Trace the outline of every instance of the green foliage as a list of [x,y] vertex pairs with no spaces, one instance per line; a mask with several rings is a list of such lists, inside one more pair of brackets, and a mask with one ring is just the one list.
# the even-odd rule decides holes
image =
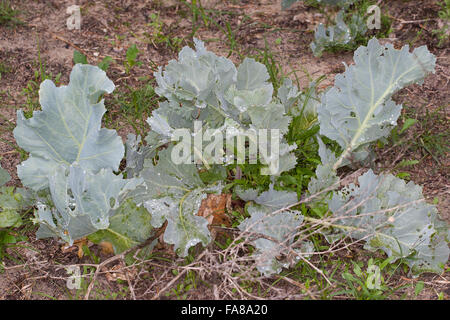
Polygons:
[[18,227],[22,224],[22,220],[20,215],[22,208],[22,204],[23,200],[21,194],[14,192],[15,187],[4,187],[0,187],[0,228]]
[[107,229],[100,230],[90,235],[88,239],[95,243],[108,242],[112,244],[115,253],[119,253],[131,248],[145,241],[152,233],[151,217],[143,207],[138,207],[132,200],[128,199],[113,213],[109,219],[110,223]]
[[387,284],[385,277],[387,266],[393,261],[390,258],[380,261],[370,258],[367,264],[367,268],[365,268],[362,262],[352,262],[353,266],[352,272],[346,268],[347,269],[342,275],[343,281],[338,285],[344,289],[333,294],[333,296],[345,294],[359,300],[377,300],[386,299],[402,287],[392,288]]
[[[347,6],[352,4],[355,0],[309,0],[310,4],[312,2],[319,5],[319,4],[335,6]],[[300,1],[302,0],[283,0],[282,3],[282,9],[287,9],[295,3]]]
[[[152,130],[145,137],[129,134],[126,144],[126,167],[119,165],[124,155],[124,147],[115,131],[100,127],[105,110],[101,96],[114,90],[114,85],[100,68],[82,64],[75,64],[68,86],[57,88],[49,79],[43,82],[40,89],[42,109],[28,119],[19,111],[15,136],[18,144],[31,154],[19,167],[18,173],[24,185],[41,193],[37,200],[36,222],[40,224],[38,238],[56,236],[70,243],[86,235],[96,243],[108,241],[118,253],[143,242],[153,234],[153,229],[165,226],[163,241],[173,245],[180,256],[188,256],[190,248],[200,243],[205,246],[212,242],[207,218],[198,215],[202,202],[210,194],[231,192],[246,203],[244,213],[234,213],[234,226],[250,238],[252,256],[259,271],[268,277],[309,257],[321,245],[317,234],[322,234],[330,242],[347,236],[365,242],[368,250],[383,250],[389,257],[389,262],[400,261],[408,264],[413,272],[440,272],[448,259],[448,226],[439,219],[435,206],[425,203],[420,187],[386,173],[376,175],[370,170],[358,178],[359,185],[350,184],[341,188],[337,168],[356,165],[372,156],[371,148],[374,143],[387,138],[396,124],[402,107],[391,100],[393,94],[409,84],[422,81],[428,73],[434,71],[435,57],[423,46],[410,53],[407,46],[398,51],[390,45],[382,46],[375,38],[354,53],[355,63],[335,78],[335,86],[321,94],[316,89],[320,78],[302,92],[288,79],[274,81],[280,75],[275,67],[270,73],[270,55],[265,55],[265,65],[247,57],[238,67],[230,60],[207,51],[202,42],[194,38],[195,50],[184,46],[176,60],[154,73],[157,86],[149,95],[156,93],[162,101],[147,120]],[[229,132],[232,138],[245,143],[242,151],[233,147],[230,154],[220,150],[213,156],[177,137],[175,129],[187,129],[194,140],[206,133]],[[277,129],[281,133],[278,169],[274,169],[268,145],[260,144],[255,163],[235,163],[238,159],[250,160],[250,144],[255,138],[240,129]],[[347,276],[348,283],[366,284],[365,295],[377,297],[385,291],[369,291],[371,275],[355,267],[356,278]],[[138,49],[133,45],[127,52],[127,73],[136,63]],[[411,120],[406,120],[400,134],[415,123]],[[182,163],[172,156],[183,151]],[[216,148],[220,143],[214,139],[209,146]],[[413,165],[414,161],[404,161],[399,166]],[[180,287],[177,295],[186,293]],[[227,148],[234,144],[224,141]]]
[[[123,85],[120,89],[114,92],[111,103],[115,107],[120,111],[121,117],[125,118],[127,124],[131,125],[136,133],[144,137],[148,125],[145,120],[151,113],[153,109],[157,108],[159,99],[158,98],[153,87],[153,81],[147,81],[145,80],[141,83],[140,81],[138,86],[130,86],[127,84]],[[105,123],[114,123],[114,113],[105,114]]]
[[108,69],[110,65],[110,64],[114,62],[113,58],[109,56],[107,56],[102,59],[102,60],[98,65],[99,68],[106,72]]
[[126,59],[124,62],[124,66],[127,73],[129,73],[132,68],[137,65],[140,66],[142,63],[139,61],[137,61],[137,58],[139,54],[139,51],[136,45],[137,44],[134,44],[128,48],[126,52]]
[[21,20],[16,17],[19,13],[19,11],[12,8],[9,0],[2,0],[0,3],[0,25],[13,26],[23,24]]
[[450,38],[450,0],[442,0],[444,1],[437,3],[441,6],[441,10],[438,11],[438,15],[441,20],[442,20],[443,26],[443,27],[432,31],[433,34],[436,35],[439,41],[438,43],[438,47],[442,47],[446,44],[447,44]]
[[144,32],[147,41],[155,45],[162,44],[171,49],[175,51],[179,50],[182,40],[181,38],[174,36],[169,34],[167,35],[166,27],[162,21],[157,13],[151,13],[149,16],[151,22],[146,25],[153,29],[151,32]]
[[[391,22],[389,17],[381,12],[380,19],[380,29],[369,32],[366,25],[367,13],[368,8],[372,5],[371,1],[365,0],[311,0],[306,2],[316,7],[323,5],[339,7],[340,9],[335,17],[335,21],[327,27],[323,24],[319,24],[315,31],[314,40],[310,46],[315,56],[320,57],[324,51],[332,52],[345,51],[351,51],[362,45],[366,45],[368,40],[368,34],[381,38],[387,37],[391,30]],[[285,0],[281,3],[284,10],[299,0]]]
[[15,227],[19,227],[22,223],[20,215],[20,211],[22,207],[22,196],[18,193],[14,193],[14,187],[8,187],[2,186],[6,183],[11,179],[9,173],[0,166],[0,231],[2,228]]

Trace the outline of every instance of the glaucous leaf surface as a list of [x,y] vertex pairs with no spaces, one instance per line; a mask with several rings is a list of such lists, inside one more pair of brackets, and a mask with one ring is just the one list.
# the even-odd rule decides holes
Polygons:
[[[148,121],[153,131],[146,139],[151,145],[165,143],[171,140],[175,129],[186,128],[193,132],[194,121],[202,121],[203,134],[206,130],[217,129],[222,133],[229,133],[230,138],[244,138],[243,130],[279,129],[282,135],[287,132],[291,117],[286,114],[284,106],[278,100],[273,98],[273,87],[269,80],[269,75],[265,66],[251,58],[246,58],[237,69],[229,59],[219,57],[205,49],[203,42],[195,39],[195,50],[188,47],[182,49],[177,60],[171,60],[164,71],[160,69],[155,75],[158,85],[155,91],[168,100],[160,104],[159,108],[153,112]],[[281,138],[280,144],[279,170],[272,174],[279,174],[294,167],[296,163],[295,156],[291,152],[296,146],[287,144],[284,138]],[[274,160],[269,157],[271,150],[267,149],[259,154],[264,163],[270,163]]]
[[343,45],[349,43],[352,39],[350,28],[347,26],[343,20],[343,11],[340,11],[337,15],[335,21],[336,25],[329,26],[327,29],[321,22],[317,27],[315,31],[315,37],[314,41],[310,44],[313,53],[316,57],[321,56],[322,52],[328,47],[331,47],[337,45]]
[[346,66],[346,71],[336,76],[334,86],[323,95],[321,103],[318,109],[318,115],[320,126],[320,134],[324,135],[333,140],[337,141],[344,151],[333,168],[335,169],[342,165],[348,156],[359,148],[388,135],[399,117],[402,106],[394,103],[391,98],[394,93],[408,85],[422,81],[428,73],[434,71],[436,58],[425,46],[419,47],[410,52],[407,44],[399,50],[393,48],[392,44],[382,45],[374,38],[369,41],[367,47],[361,46],[354,53],[355,65]]
[[8,171],[4,169],[0,166],[0,186],[2,186],[8,182],[10,181],[11,177],[8,172]]
[[[321,191],[332,186],[337,183],[339,179],[333,169],[333,166],[336,162],[336,157],[334,153],[326,147],[321,138],[317,136],[317,140],[319,145],[319,154],[322,163],[317,166],[316,171],[316,177],[312,177],[308,185],[308,193],[311,195],[316,195]],[[319,197],[315,200],[323,198]]]
[[[292,256],[289,246],[293,243],[296,231],[303,222],[303,217],[298,211],[282,211],[273,213],[269,207],[252,205],[247,208],[251,218],[246,219],[237,227],[243,232],[249,233],[251,237],[257,238],[250,243],[255,246],[256,251],[253,255],[258,270],[265,276],[269,276],[275,273],[280,273],[282,268],[286,268],[297,261],[295,252],[293,257],[290,262],[286,256]],[[282,259],[279,257],[286,257]]]
[[438,218],[436,206],[426,203],[422,194],[422,188],[412,182],[407,182],[390,174],[382,174],[378,176],[370,170],[358,178],[359,186],[352,184],[335,193],[329,202],[329,208],[336,220],[332,224],[341,226],[334,229],[336,233],[326,236],[330,241],[345,236],[365,241],[365,248],[371,250],[381,249],[389,256],[398,259],[403,259],[415,273],[428,272],[442,272],[443,266],[448,260],[450,251],[448,247],[449,235],[449,229],[448,224]]
[[115,253],[118,254],[126,250],[138,245],[148,239],[152,235],[153,229],[151,222],[151,217],[148,211],[142,206],[137,206],[132,199],[127,199],[118,209],[113,212],[109,219],[109,228],[100,230],[90,235],[88,238],[91,242],[97,243],[108,242],[112,244]]
[[21,109],[17,113],[17,125],[13,132],[18,145],[30,154],[29,158],[18,166],[18,175],[24,185],[37,191],[49,187],[48,177],[62,164],[67,169],[71,164],[76,162],[85,169],[96,172],[103,168],[117,170],[124,153],[124,147],[120,138],[114,130],[101,128],[101,120],[106,110],[103,101],[98,99],[105,93],[111,93],[114,89],[114,84],[99,67],[88,65],[76,64],[71,72],[69,85],[58,87],[50,80],[45,80],[40,87],[39,94],[42,111],[34,111],[32,118],[26,119]]
[[298,198],[295,192],[282,191],[274,190],[273,185],[270,185],[269,190],[261,193],[254,189],[243,190],[239,188],[235,189],[237,195],[244,201],[251,201],[255,202],[247,208],[251,218],[245,219],[238,227],[241,231],[249,233],[249,236],[256,238],[251,243],[256,249],[254,256],[258,271],[267,276],[281,272],[282,268],[287,268],[298,260],[297,254],[304,254],[307,245],[306,241],[300,249],[293,249],[289,247],[294,241],[294,236],[297,230],[303,222],[303,217],[300,212],[293,210],[281,210],[289,206],[295,204]]
[[190,247],[194,246],[201,242],[205,247],[212,240],[208,228],[208,223],[206,219],[197,215],[201,204],[202,200],[206,198],[208,193],[220,193],[222,188],[221,184],[211,185],[205,185],[199,177],[196,165],[190,164],[183,164],[177,165],[172,162],[171,158],[172,146],[158,153],[159,159],[156,165],[148,161],[144,164],[144,168],[140,175],[145,181],[148,188],[143,201],[144,206],[151,213],[151,223],[153,227],[158,228],[162,226],[165,221],[167,221],[167,226],[165,230],[163,238],[166,243],[173,244],[176,251],[180,256],[186,256]]
[[275,210],[280,209],[289,205],[296,203],[298,198],[296,192],[284,191],[275,190],[273,184],[269,185],[269,190],[262,192],[260,195],[257,189],[250,189],[244,190],[238,187],[235,190],[236,194],[244,201],[252,201],[269,209]]

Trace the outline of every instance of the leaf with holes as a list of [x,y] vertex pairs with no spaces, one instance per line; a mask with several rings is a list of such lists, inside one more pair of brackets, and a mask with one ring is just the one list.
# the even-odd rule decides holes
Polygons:
[[199,211],[202,201],[206,198],[208,193],[212,193],[219,194],[222,188],[221,184],[211,185],[205,185],[201,180],[195,165],[185,164],[175,165],[171,159],[172,146],[159,153],[159,159],[158,164],[146,163],[143,170],[140,175],[145,181],[148,187],[148,190],[143,203],[152,216],[151,222],[153,227],[160,228],[166,220],[168,223],[163,238],[166,243],[175,244],[175,250],[182,256],[186,256],[190,247],[194,246],[201,242],[205,247],[211,241],[211,237],[208,227],[208,221],[203,217],[197,215]]
[[58,166],[50,176],[49,183],[50,195],[52,204],[38,202],[35,221],[41,224],[37,233],[37,238],[60,237],[71,245],[74,241],[100,230],[108,229],[110,225],[110,217],[116,214],[116,211],[127,198],[132,198],[132,194],[141,188],[146,189],[142,179],[125,179],[106,169],[102,169],[96,174],[86,170],[79,166],[73,165],[67,169],[63,166]]
[[391,262],[401,258],[409,265],[414,273],[429,272],[442,272],[444,264],[448,261],[450,251],[448,247],[450,236],[448,225],[438,217],[436,208],[425,202],[422,193],[422,188],[412,182],[407,182],[390,174],[382,174],[377,176],[370,170],[358,178],[359,186],[352,184],[335,193],[329,202],[329,207],[335,219],[333,223],[335,233],[326,235],[330,242],[345,235],[358,240],[364,240],[366,249],[372,250],[381,249],[394,258]]

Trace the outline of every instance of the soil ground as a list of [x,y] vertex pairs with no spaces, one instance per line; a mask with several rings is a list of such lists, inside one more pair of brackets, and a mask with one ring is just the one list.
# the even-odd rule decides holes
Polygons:
[[[142,87],[143,79],[151,81],[156,66],[164,66],[169,60],[177,57],[177,53],[182,46],[192,44],[192,35],[206,42],[207,48],[219,55],[228,56],[237,64],[244,56],[255,55],[268,48],[285,75],[298,80],[300,87],[307,87],[310,80],[326,75],[320,86],[321,90],[333,84],[334,75],[344,71],[343,63],[352,64],[353,52],[324,53],[319,59],[313,56],[308,44],[313,40],[316,24],[326,21],[324,13],[299,1],[287,10],[281,10],[281,1],[261,0],[233,1],[202,1],[206,13],[215,18],[213,23],[205,24],[199,16],[197,23],[192,23],[192,14],[187,4],[177,1],[131,1],[121,0],[89,1],[83,0],[75,1],[81,7],[82,21],[80,30],[68,30],[66,10],[74,1],[55,0],[23,1],[10,1],[13,8],[19,10],[18,18],[25,24],[13,26],[0,26],[0,79],[0,157],[2,167],[8,170],[13,178],[9,185],[20,185],[15,169],[22,159],[15,146],[12,130],[15,126],[17,109],[24,108],[28,110],[37,104],[37,90],[40,80],[39,72],[43,70],[54,78],[60,73],[60,84],[67,84],[75,49],[85,54],[91,64],[96,64],[106,56],[111,56],[114,60],[107,72],[116,85],[116,92],[126,92],[131,88]],[[431,199],[437,197],[439,212],[450,223],[449,170],[448,144],[449,138],[449,103],[450,59],[448,41],[441,45],[432,30],[444,28],[437,12],[441,9],[437,1],[384,1],[377,2],[391,16],[393,32],[381,41],[392,43],[397,48],[407,44],[414,48],[425,44],[437,58],[436,73],[427,77],[423,85],[412,85],[395,96],[396,102],[405,104],[404,115],[418,120],[406,137],[408,143],[388,149],[379,149],[378,169],[388,168],[407,173],[412,181],[423,186],[425,196]],[[35,240],[32,229],[23,247],[14,249],[15,260],[6,260],[4,273],[0,273],[0,299],[49,299],[81,298],[75,291],[66,289],[67,274],[64,269],[58,269],[57,264],[89,264],[89,257],[79,258],[75,251],[64,252],[56,240]],[[157,262],[145,274],[133,275],[134,269],[120,281],[103,275],[98,277],[98,296],[92,293],[90,297],[107,298],[151,298],[175,276],[171,273],[165,273],[157,284],[151,281],[153,276],[164,272],[164,262]],[[446,299],[450,297],[449,275],[426,275],[414,280],[406,274],[395,279],[397,285],[425,282],[425,289],[416,297],[412,285],[401,291],[405,298],[436,299],[442,291]],[[133,128],[119,116],[120,106],[108,97],[106,103],[111,121],[124,139]],[[127,74],[124,65],[126,50],[135,43],[140,51],[138,58],[142,63]],[[187,298],[202,299],[218,297],[213,285],[200,285],[187,293]],[[296,297],[299,289],[294,283],[280,284],[287,296]],[[420,159],[419,163],[400,170],[394,166],[402,159]],[[94,246],[91,252],[102,259],[107,257]],[[123,290],[125,284],[135,292]],[[146,110],[141,118],[146,118],[150,110]],[[208,284],[214,284],[214,279],[207,279]]]

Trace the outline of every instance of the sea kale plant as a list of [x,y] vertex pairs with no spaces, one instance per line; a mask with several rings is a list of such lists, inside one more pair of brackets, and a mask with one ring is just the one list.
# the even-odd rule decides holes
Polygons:
[[[377,27],[376,35],[384,35],[388,31],[386,27],[389,23],[386,21],[386,17],[381,17],[380,9],[375,5],[367,7],[368,3],[357,0],[316,0],[316,4],[340,8],[334,19],[334,23],[326,27],[322,22],[315,28],[314,39],[310,46],[315,57],[320,57],[324,51],[352,50],[359,45],[368,43],[366,35],[369,29],[366,20],[370,19],[370,28]],[[282,0],[282,9],[287,9],[294,3],[301,0]],[[374,16],[365,16],[371,12],[380,13],[379,20],[379,25],[373,23]]]
[[14,192],[15,187],[8,187],[3,185],[11,179],[11,177],[8,172],[0,166],[0,227],[0,241],[2,234],[2,228],[17,227],[22,224],[20,213],[22,206],[22,196],[18,193]]
[[[246,203],[246,216],[234,230],[251,236],[252,256],[261,274],[271,275],[314,253],[314,247],[307,237],[299,238],[299,230],[318,225],[324,240],[332,243],[345,237],[364,242],[367,250],[383,250],[394,261],[400,259],[408,264],[414,273],[441,272],[448,259],[449,226],[439,219],[436,207],[424,201],[421,187],[384,172],[379,175],[368,169],[352,183],[347,183],[340,168],[366,163],[374,143],[388,137],[403,108],[391,99],[394,93],[410,84],[422,82],[427,74],[434,71],[436,58],[424,46],[410,51],[407,45],[398,51],[390,45],[382,45],[374,38],[354,52],[355,63],[335,78],[335,85],[319,95],[312,84],[306,95],[287,78],[275,94],[265,66],[247,57],[237,68],[232,61],[206,50],[202,41],[194,39],[195,48],[184,47],[177,58],[155,72],[157,94],[165,99],[147,120],[151,129],[145,138],[129,134],[125,146],[115,130],[102,128],[102,118],[105,112],[103,95],[114,91],[114,84],[99,67],[79,63],[73,67],[68,86],[57,87],[49,79],[42,82],[39,93],[42,108],[27,119],[19,110],[14,135],[19,146],[30,154],[18,167],[18,175],[24,186],[34,193],[35,222],[39,224],[38,238],[57,237],[71,244],[84,236],[97,243],[107,241],[118,254],[150,238],[157,229],[163,231],[163,242],[173,245],[177,255],[186,256],[190,248],[199,244],[208,245],[213,241],[208,220],[198,214],[203,201],[211,194],[232,193]],[[299,168],[297,152],[300,148],[287,137],[310,129],[316,125],[319,131],[308,139],[316,145],[321,161],[299,200],[299,193],[283,188],[284,177]],[[246,166],[255,166],[259,175],[267,175],[271,185],[250,188],[232,182],[247,175]],[[310,209],[326,206],[323,220],[310,215]],[[251,132],[273,132],[269,139]],[[256,153],[249,149],[256,141],[259,149]],[[179,132],[188,132],[189,140],[182,139]],[[119,166],[125,156],[126,166]],[[242,161],[253,161],[244,166]],[[272,145],[273,136],[278,138]]]

